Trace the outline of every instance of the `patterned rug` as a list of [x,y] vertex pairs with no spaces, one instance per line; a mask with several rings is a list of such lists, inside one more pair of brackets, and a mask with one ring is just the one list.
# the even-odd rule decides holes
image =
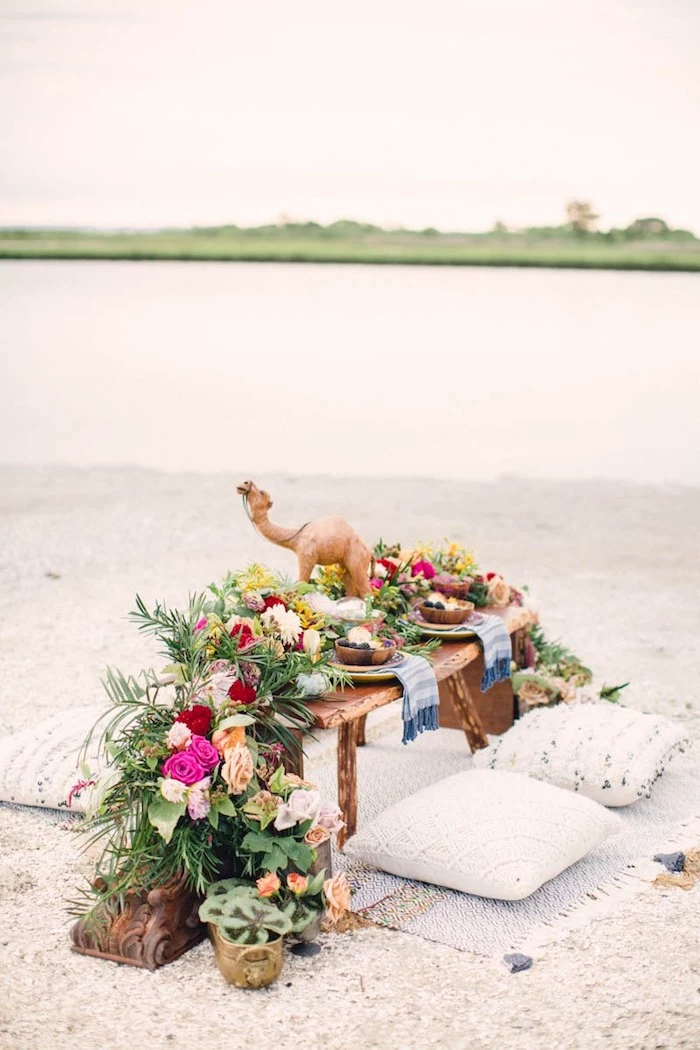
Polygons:
[[[462,950],[489,955],[514,950],[526,952],[565,935],[568,931],[615,907],[619,901],[645,887],[662,868],[651,860],[657,852],[700,844],[700,770],[688,756],[677,756],[654,787],[652,797],[616,811],[623,820],[624,830],[523,901],[509,902],[494,901],[390,875],[352,862],[339,853],[334,854],[334,870],[345,870],[353,888],[353,909],[374,922]],[[470,767],[470,756],[461,732],[449,730],[426,734],[407,746],[402,746],[398,719],[395,726],[385,723],[382,733],[358,751],[359,824],[370,820],[383,809],[429,783]],[[317,783],[325,797],[335,797],[335,760],[328,752],[309,761],[306,775]]]

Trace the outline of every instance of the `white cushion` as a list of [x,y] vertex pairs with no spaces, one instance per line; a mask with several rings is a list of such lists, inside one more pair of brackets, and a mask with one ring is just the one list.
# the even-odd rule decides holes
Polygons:
[[[70,807],[67,802],[71,789],[81,777],[79,769],[81,747],[88,733],[104,711],[104,707],[79,707],[63,711],[44,720],[19,733],[0,739],[0,801],[50,809],[60,808],[72,812],[84,812],[89,791],[83,791],[80,796],[73,796]],[[93,772],[97,767],[96,740],[85,760]]]
[[606,702],[599,704],[577,704],[538,708],[525,716],[491,745],[474,756],[474,767],[518,772],[579,793],[607,806],[620,807],[650,796],[652,785],[663,772],[666,763],[676,749],[682,749],[687,742],[687,734],[682,726],[657,716],[644,714]]
[[348,856],[399,876],[443,886],[479,896],[503,900],[521,900],[567,868],[619,829],[621,819],[589,800],[513,773],[473,770],[456,774],[425,788],[383,812],[379,818],[353,836],[345,846]]

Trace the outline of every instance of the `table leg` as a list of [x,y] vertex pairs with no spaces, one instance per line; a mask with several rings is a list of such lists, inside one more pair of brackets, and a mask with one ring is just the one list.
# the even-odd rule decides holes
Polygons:
[[458,672],[445,681],[455,708],[459,716],[471,750],[474,751],[488,746],[488,738],[480,718],[473,704],[465,679],[464,672]]
[[361,747],[366,745],[366,725],[367,715],[362,715],[357,721],[357,746]]
[[337,761],[337,772],[338,802],[345,825],[338,834],[337,839],[338,848],[342,849],[347,838],[355,834],[357,823],[357,721],[342,722],[338,728]]

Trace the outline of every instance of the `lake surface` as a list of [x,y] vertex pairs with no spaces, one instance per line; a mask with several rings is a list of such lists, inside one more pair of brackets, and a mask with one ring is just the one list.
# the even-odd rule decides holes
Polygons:
[[5,261],[0,263],[0,461],[17,463],[128,464],[177,470],[451,476],[486,480],[510,473],[544,477],[617,477],[640,481],[700,483],[700,277],[696,275],[541,270],[253,264]]

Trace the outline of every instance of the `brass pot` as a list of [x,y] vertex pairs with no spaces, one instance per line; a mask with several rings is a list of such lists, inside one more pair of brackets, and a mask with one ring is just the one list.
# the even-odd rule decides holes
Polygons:
[[240,988],[259,988],[269,985],[279,977],[283,963],[283,938],[279,937],[260,945],[237,944],[224,937],[216,924],[209,923],[210,936],[214,946],[216,960],[219,970],[228,982]]

